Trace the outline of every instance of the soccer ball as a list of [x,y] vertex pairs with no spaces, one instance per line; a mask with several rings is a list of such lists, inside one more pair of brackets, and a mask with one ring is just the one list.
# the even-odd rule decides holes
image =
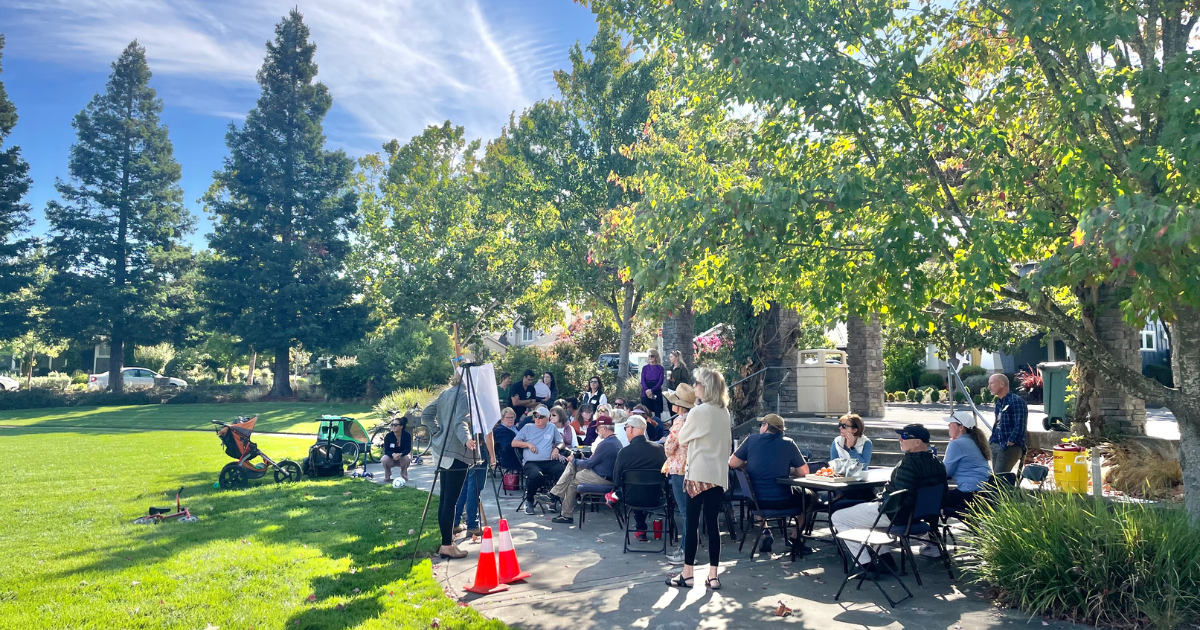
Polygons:
[[392,488],[399,489],[405,487],[407,484],[406,480],[402,478],[397,478],[392,481]]

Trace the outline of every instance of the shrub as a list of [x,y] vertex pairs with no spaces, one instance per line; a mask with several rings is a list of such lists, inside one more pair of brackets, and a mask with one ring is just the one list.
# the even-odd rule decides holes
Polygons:
[[974,365],[967,365],[962,367],[958,371],[960,379],[961,378],[965,381],[968,377],[985,376],[988,372],[980,366]]
[[76,385],[81,384],[86,385],[88,381],[89,375],[81,370],[75,370],[71,375],[71,384]]
[[892,403],[897,401],[897,396],[900,392],[895,393],[887,393],[885,398],[887,402]]
[[1126,441],[1120,444],[1115,444],[1106,462],[1110,466],[1105,475],[1105,482],[1113,488],[1131,496],[1155,499],[1169,496],[1175,488],[1183,483],[1181,464],[1177,458],[1154,450],[1142,443],[1134,441]]
[[1004,493],[996,503],[976,502],[971,527],[974,535],[964,540],[968,555],[977,558],[976,578],[996,589],[1000,601],[1030,615],[1044,615],[1104,626],[1174,628],[1200,619],[1200,530],[1190,524],[1186,511],[1128,503],[1098,506],[1091,498],[1056,492]]
[[939,402],[940,398],[940,391],[929,387],[929,389],[925,390],[928,396],[931,403],[935,403]]
[[909,389],[906,393],[906,397],[909,402],[922,402],[922,393],[920,393],[915,389]]
[[939,394],[938,399],[939,401],[948,403],[950,400],[949,391],[945,389],[941,389],[938,393]]
[[69,400],[67,396],[62,393],[43,389],[34,389],[12,392],[0,392],[0,410],[8,410],[61,407],[68,405]]
[[50,372],[47,376],[39,377],[32,377],[30,389],[37,389],[48,390],[58,392],[65,392],[72,382],[72,378],[65,374],[57,372]]
[[982,395],[978,394],[977,394],[973,397],[973,401],[976,405],[980,405],[983,404],[983,400]]
[[954,397],[955,403],[965,403],[967,400],[967,396],[963,391],[956,390],[954,393]]
[[917,381],[924,370],[924,347],[916,344],[901,341],[894,343],[889,339],[885,340],[883,352],[885,388],[892,391],[911,388]]
[[136,365],[148,368],[162,374],[168,365],[174,358],[176,353],[174,347],[169,343],[164,342],[153,346],[135,346],[134,351],[134,361]]
[[382,419],[386,419],[391,411],[405,412],[416,406],[425,407],[441,392],[440,388],[434,389],[410,389],[398,390],[382,398],[374,407],[375,413]]
[[354,399],[361,398],[366,395],[368,379],[367,368],[354,363],[344,367],[327,368],[320,371],[320,385],[328,397],[339,399]]
[[1162,364],[1148,364],[1143,369],[1143,374],[1148,377],[1158,380],[1162,384],[1167,387],[1174,387],[1173,374],[1171,366]]
[[1040,373],[1034,367],[1028,366],[1017,372],[1016,376],[1017,390],[1026,398],[1034,402],[1040,402],[1042,397],[1043,379]]
[[972,393],[980,394],[987,390],[987,386],[989,377],[986,375],[974,375],[972,376],[963,378],[963,385]]
[[920,377],[918,383],[919,387],[923,388],[927,387],[942,388],[946,384],[942,373],[926,371]]

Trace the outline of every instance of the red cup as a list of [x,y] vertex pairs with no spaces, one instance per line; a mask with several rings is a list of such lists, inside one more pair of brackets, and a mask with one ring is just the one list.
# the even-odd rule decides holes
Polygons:
[[657,540],[661,540],[663,532],[663,521],[660,519],[654,519],[653,524],[654,538]]

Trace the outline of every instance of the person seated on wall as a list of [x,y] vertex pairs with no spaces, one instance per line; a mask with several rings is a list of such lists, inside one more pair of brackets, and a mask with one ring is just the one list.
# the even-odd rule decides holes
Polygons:
[[[870,528],[879,517],[879,528],[885,528],[906,522],[916,502],[917,491],[929,486],[946,484],[947,477],[945,465],[935,457],[930,448],[930,434],[924,426],[911,424],[898,430],[900,447],[905,454],[903,459],[893,472],[880,501],[862,503],[833,513],[831,519],[836,531],[842,532],[857,528]],[[851,541],[843,541],[856,563],[862,564],[870,557],[861,550],[863,545]],[[893,495],[899,490],[907,490],[902,495]],[[885,556],[884,562],[890,562],[890,556]]]
[[597,441],[589,458],[585,459],[577,459],[573,453],[568,457],[565,469],[557,483],[549,492],[561,502],[560,515],[552,520],[556,523],[573,523],[573,513],[577,489],[580,484],[611,484],[613,480],[613,473],[618,454],[621,449],[620,443],[613,433],[613,423],[611,417],[601,416],[596,419]]
[[[786,421],[778,414],[768,414],[763,419],[758,433],[748,436],[729,459],[730,469],[745,468],[759,507],[764,510],[782,510],[795,509],[805,511],[816,501],[816,493],[811,490],[797,489],[779,484],[777,479],[784,477],[800,477],[809,474],[809,466],[794,441],[784,435]],[[799,540],[800,533],[798,529],[795,537],[788,540]],[[799,521],[802,530],[804,519],[803,515]]]
[[562,432],[549,421],[550,412],[545,406],[538,406],[533,413],[533,422],[520,429],[512,443],[512,447],[524,449],[522,457],[524,474],[526,479],[525,513],[531,515],[535,513],[534,504],[537,494],[546,482],[560,478],[565,468],[565,457],[559,453],[562,443]]

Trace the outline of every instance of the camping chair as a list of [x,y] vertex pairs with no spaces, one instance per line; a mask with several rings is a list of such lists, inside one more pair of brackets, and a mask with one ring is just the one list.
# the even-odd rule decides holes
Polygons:
[[[749,526],[744,528],[738,552],[742,551],[750,529],[757,527],[758,531],[752,547],[750,559],[752,560],[759,547],[759,543],[772,521],[776,521],[782,531],[785,541],[787,537],[787,521],[792,520],[796,526],[799,533],[799,539],[792,545],[791,558],[793,562],[802,545],[804,536],[800,519],[805,513],[803,508],[779,509],[762,509],[759,505],[751,483],[745,470],[740,468],[733,471],[735,475],[738,485],[750,501]],[[754,523],[755,516],[762,522]]]
[[[854,542],[861,545],[859,552],[850,560],[851,564],[856,564],[866,550],[870,561],[867,566],[860,566],[856,572],[847,576],[835,596],[835,601],[838,601],[846,585],[857,579],[856,590],[860,590],[863,582],[868,579],[873,582],[889,603],[892,608],[914,596],[900,577],[892,568],[890,564],[884,564],[877,547],[888,546],[897,546],[900,542],[899,537],[892,532],[894,526],[886,530],[879,530],[879,522],[883,514],[882,509],[869,529],[858,528],[836,533],[836,539],[842,542]],[[907,595],[899,600],[893,600],[879,582],[880,573],[873,574],[868,568],[870,566],[895,578]],[[909,491],[901,489],[892,493],[890,497],[898,497]]]
[[666,553],[668,539],[674,536],[673,527],[674,520],[670,518],[665,475],[659,469],[633,469],[623,471],[619,480],[621,501],[620,522],[623,517],[624,541],[623,554],[629,551],[629,536],[636,524],[632,514],[634,510],[646,512],[648,523],[652,516],[661,516],[668,525],[668,532],[664,532],[661,550],[654,553]]
[[1021,478],[1028,480],[1040,489],[1042,485],[1048,477],[1049,471],[1047,466],[1036,464],[1028,464],[1021,469]]

